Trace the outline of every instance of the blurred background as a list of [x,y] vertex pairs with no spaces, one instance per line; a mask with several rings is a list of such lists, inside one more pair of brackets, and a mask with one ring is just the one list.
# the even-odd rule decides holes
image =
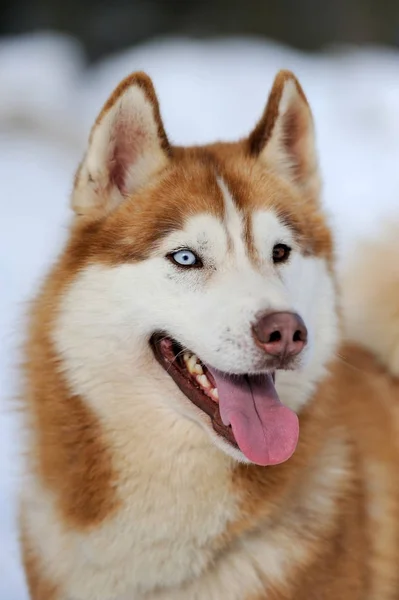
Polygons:
[[281,68],[291,68],[300,79],[314,112],[324,185],[324,202],[336,235],[338,261],[341,266],[359,236],[372,235],[381,220],[399,217],[399,0],[83,0],[0,0],[0,447],[0,600],[26,600],[27,596],[19,561],[15,522],[22,433],[15,401],[20,385],[18,369],[24,317],[28,301],[65,238],[70,215],[68,205],[74,171],[82,155],[90,126],[108,95],[121,78],[135,70],[146,70],[153,79],[159,96],[169,139],[183,145],[219,139],[232,139],[246,134],[261,114],[275,73]]
[[280,41],[301,49],[316,51],[331,44],[343,43],[360,44],[385,44],[393,46],[399,44],[399,3],[395,0],[329,0],[321,2],[317,0],[239,0],[234,2],[227,0],[96,0],[70,0],[67,5],[61,0],[1,0],[0,5],[1,14],[0,35],[18,34],[46,29],[68,33],[78,38],[83,44],[88,60],[95,61],[108,54],[145,41],[155,36],[181,35],[204,39],[211,36],[254,35]]

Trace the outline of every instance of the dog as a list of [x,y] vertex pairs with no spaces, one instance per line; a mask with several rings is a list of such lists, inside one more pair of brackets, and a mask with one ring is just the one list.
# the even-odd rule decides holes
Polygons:
[[23,562],[31,600],[390,600],[399,598],[399,466],[398,417],[399,395],[399,283],[395,236],[391,245],[384,236],[359,251],[342,281],[336,277],[334,239],[320,199],[321,188],[312,112],[295,74],[283,70],[276,75],[263,116],[244,140],[197,147],[174,147],[167,138],[153,84],[141,71],[124,79],[105,104],[92,128],[86,152],[76,174],[72,195],[73,217],[66,246],[45,280],[31,308],[25,348],[23,401],[26,433],[26,467],[21,494],[19,524]]

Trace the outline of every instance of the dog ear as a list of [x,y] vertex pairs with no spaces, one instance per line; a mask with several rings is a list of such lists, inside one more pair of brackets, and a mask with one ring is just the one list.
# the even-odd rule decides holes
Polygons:
[[310,199],[317,199],[320,191],[320,181],[315,140],[313,120],[310,108],[304,93],[294,74],[289,71],[280,71],[276,77],[263,115],[248,139],[250,153],[258,157],[266,166],[277,174],[289,179],[296,186]]
[[113,209],[125,198],[131,195],[150,181],[152,177],[167,165],[170,148],[160,115],[159,105],[151,79],[146,74],[138,72],[131,75],[120,83],[103,107],[91,131],[87,152],[76,174],[71,206],[77,214],[99,217]]

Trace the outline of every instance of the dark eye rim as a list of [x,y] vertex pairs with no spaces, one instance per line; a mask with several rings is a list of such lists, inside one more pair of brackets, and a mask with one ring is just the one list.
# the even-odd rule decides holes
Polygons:
[[[273,263],[275,264],[279,264],[283,263],[287,261],[291,253],[292,249],[287,245],[283,243],[278,243],[274,245],[272,255]],[[283,254],[280,256],[276,256],[275,253],[276,249],[278,250],[282,250]]]
[[[165,257],[172,263],[174,267],[184,270],[195,269],[199,269],[203,267],[203,263],[201,259],[196,252],[191,249],[186,247],[181,247],[183,248],[178,248],[170,252]],[[183,252],[185,251],[192,253],[196,258],[196,263],[189,265],[191,264],[184,265],[179,263],[174,259],[174,255],[179,252]]]

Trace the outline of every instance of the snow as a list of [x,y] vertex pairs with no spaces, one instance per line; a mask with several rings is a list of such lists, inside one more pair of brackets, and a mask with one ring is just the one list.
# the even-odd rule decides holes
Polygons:
[[0,232],[0,448],[2,459],[0,463],[0,600],[25,600],[27,596],[19,562],[15,528],[16,505],[14,496],[18,479],[20,430],[14,397],[18,389],[18,352],[26,303],[64,239],[69,218],[68,201],[74,170],[81,157],[90,125],[107,96],[122,77],[135,70],[145,70],[153,77],[160,99],[167,131],[176,143],[199,143],[218,138],[233,139],[246,133],[261,114],[273,77],[279,68],[289,68],[295,71],[304,87],[314,111],[325,186],[324,198],[337,234],[341,261],[359,236],[371,233],[382,218],[388,218],[399,213],[399,52],[380,48],[357,49],[343,48],[311,56],[271,43],[248,39],[202,42],[179,39],[158,40],[109,58],[88,70],[78,42],[51,33],[0,40],[0,189],[1,193]]

